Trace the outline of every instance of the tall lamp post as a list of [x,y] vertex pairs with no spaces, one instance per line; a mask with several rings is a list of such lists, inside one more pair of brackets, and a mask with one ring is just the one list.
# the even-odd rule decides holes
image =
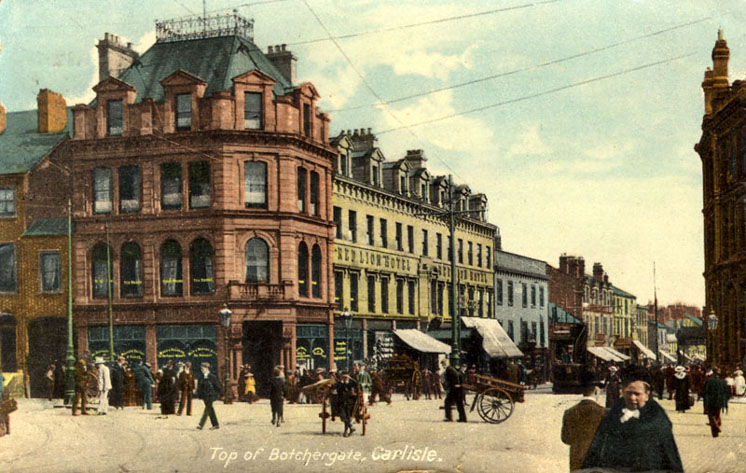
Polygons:
[[347,371],[351,370],[350,369],[350,338],[349,333],[352,325],[353,315],[346,306],[345,309],[342,313],[341,316],[344,322],[346,339],[345,358],[346,361],[345,366]]
[[223,308],[219,313],[224,330],[225,369],[224,404],[232,404],[233,398],[231,386],[231,380],[229,358],[229,340],[228,333],[230,329],[232,312],[228,307],[227,303],[224,303]]
[[711,362],[715,363],[715,348],[716,340],[715,331],[717,328],[718,323],[718,319],[712,307],[707,318],[707,326],[710,333],[710,352],[711,356],[710,358]]

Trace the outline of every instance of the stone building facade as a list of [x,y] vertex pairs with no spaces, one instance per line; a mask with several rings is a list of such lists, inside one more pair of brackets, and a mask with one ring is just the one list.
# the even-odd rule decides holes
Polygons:
[[[332,257],[333,231],[331,196],[334,150],[328,145],[329,118],[315,107],[319,95],[311,83],[294,84],[294,56],[283,47],[266,55],[246,36],[217,36],[192,39],[165,36],[120,74],[105,77],[94,88],[97,97],[91,104],[74,106],[74,133],[70,146],[74,183],[73,192],[76,332],[79,352],[108,353],[107,331],[109,297],[114,321],[115,352],[161,365],[170,360],[211,361],[224,373],[224,355],[228,350],[231,378],[235,380],[243,363],[251,363],[261,394],[266,391],[273,366],[281,364],[290,369],[296,366],[296,336],[311,327],[329,341],[333,339]],[[225,303],[233,313],[226,347],[218,313]]]
[[708,360],[722,366],[730,366],[741,363],[746,353],[746,264],[746,213],[744,203],[746,196],[746,119],[742,114],[746,99],[746,80],[735,80],[730,84],[728,73],[729,49],[723,34],[720,30],[712,52],[712,68],[707,67],[702,84],[704,95],[704,114],[702,124],[702,135],[695,148],[701,159],[703,180],[704,255],[705,262],[704,273],[706,297],[705,318],[713,312],[719,320],[717,330],[708,336]]

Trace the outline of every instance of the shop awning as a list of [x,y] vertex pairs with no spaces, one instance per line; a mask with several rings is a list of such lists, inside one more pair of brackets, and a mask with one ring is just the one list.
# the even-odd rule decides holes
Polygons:
[[677,358],[669,353],[661,349],[659,352],[662,358],[666,361],[671,363],[675,363],[677,362]]
[[630,360],[630,357],[619,351],[611,347],[602,347],[606,350],[611,353],[615,360],[616,361],[624,362]]
[[424,353],[450,354],[451,350],[450,346],[437,340],[434,338],[416,329],[401,329],[397,330],[394,330],[394,334],[406,344],[415,350]]
[[484,351],[492,357],[501,358],[523,357],[523,354],[513,342],[496,319],[491,319],[472,317],[461,317],[460,319],[466,328],[475,328],[482,337],[482,343]]
[[654,360],[656,359],[655,353],[644,345],[638,340],[633,340],[633,343],[635,347],[637,347],[643,356],[649,359]]
[[591,346],[587,347],[587,351],[596,357],[601,359],[605,361],[617,361],[613,355],[605,350],[604,347],[599,347]]

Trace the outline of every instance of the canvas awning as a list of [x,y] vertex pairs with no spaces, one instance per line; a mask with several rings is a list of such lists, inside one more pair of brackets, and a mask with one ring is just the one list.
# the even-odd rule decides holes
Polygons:
[[659,352],[662,358],[666,361],[672,363],[676,363],[677,361],[676,357],[665,351],[661,349]]
[[415,350],[424,353],[450,354],[451,350],[450,346],[437,340],[434,338],[416,329],[400,329],[394,330],[394,334],[406,344]]
[[506,358],[521,357],[524,355],[513,342],[496,319],[491,319],[472,317],[461,317],[460,319],[466,328],[475,328],[482,337],[482,343],[484,351],[492,357],[499,358]]
[[614,356],[610,353],[605,350],[604,347],[600,347],[590,346],[592,347],[587,347],[587,351],[596,357],[601,359],[605,361],[616,361]]
[[633,342],[634,346],[638,348],[643,356],[649,359],[654,360],[656,359],[655,353],[644,345],[638,340],[633,340]]
[[630,360],[630,357],[619,351],[611,347],[602,347],[606,350],[611,353],[615,360],[616,361],[624,362]]

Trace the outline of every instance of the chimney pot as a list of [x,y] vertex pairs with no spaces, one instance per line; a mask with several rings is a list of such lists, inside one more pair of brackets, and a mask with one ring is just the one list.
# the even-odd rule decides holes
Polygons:
[[268,53],[271,54],[273,53],[273,46],[269,45],[271,46],[268,46]]
[[286,44],[282,44],[281,47],[283,49],[281,49],[283,52],[286,51]]
[[132,48],[132,42],[128,42],[127,44],[127,48],[130,49]]
[[371,128],[368,128],[367,131],[368,135],[369,135],[373,134],[371,132]]

